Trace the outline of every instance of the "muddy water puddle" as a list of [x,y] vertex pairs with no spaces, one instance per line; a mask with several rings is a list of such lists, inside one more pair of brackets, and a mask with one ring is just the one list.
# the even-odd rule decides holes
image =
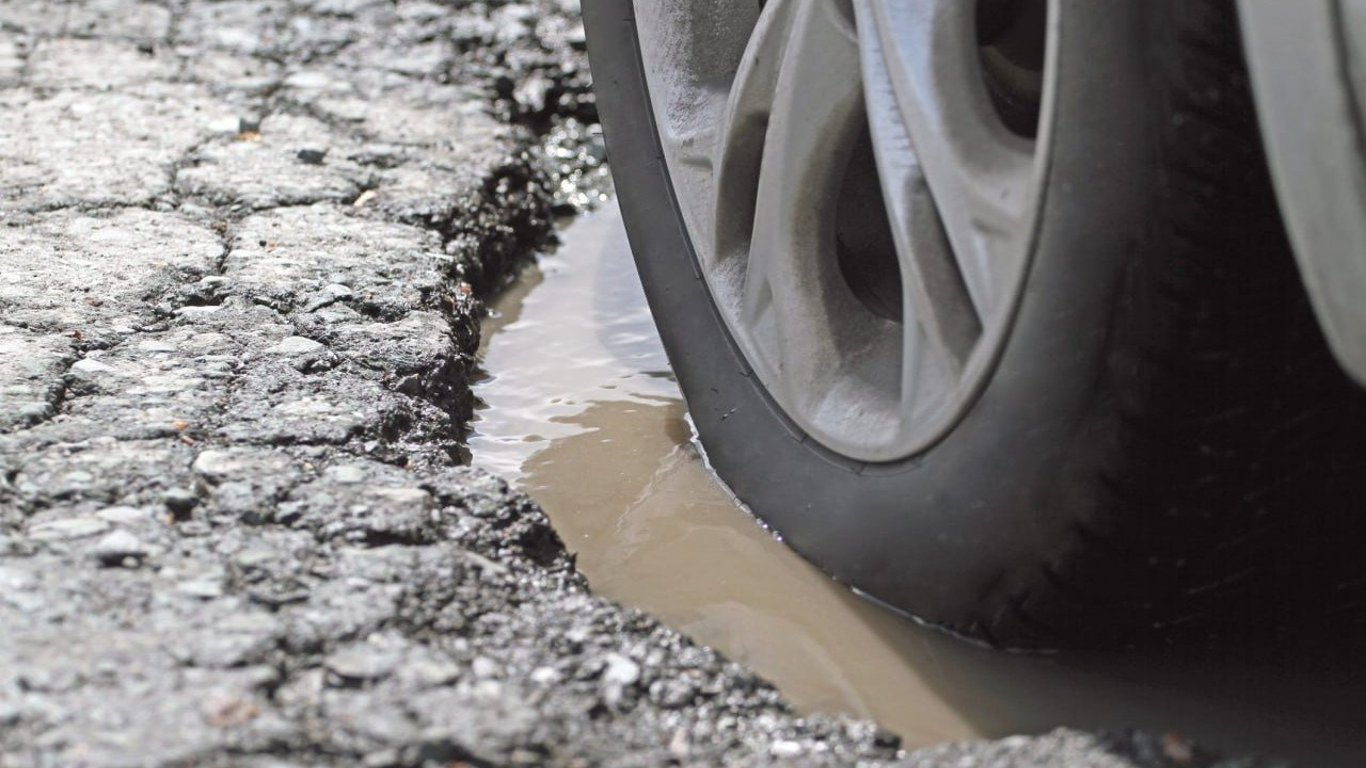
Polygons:
[[1366,763],[1366,690],[1361,673],[1366,653],[1309,634],[1272,654],[1225,652],[1141,657],[1124,653],[1069,656],[1023,656],[980,649],[910,622],[856,597],[796,556],[753,520],[708,469],[694,446],[684,404],[649,316],[616,207],[610,204],[568,226],[558,252],[545,256],[499,299],[486,325],[482,364],[488,375],[475,391],[483,403],[470,442],[474,463],[504,476],[537,499],[553,521],[597,593],[643,610],[765,675],[804,712],[842,712],[875,719],[914,746],[959,739],[1042,732],[1061,726],[1085,729],[1134,727],[1186,735],[1222,750],[1283,756],[1303,766],[1348,766]]

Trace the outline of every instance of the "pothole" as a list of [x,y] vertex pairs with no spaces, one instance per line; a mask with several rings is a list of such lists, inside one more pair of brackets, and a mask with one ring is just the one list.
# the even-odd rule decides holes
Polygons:
[[1147,657],[1124,653],[1054,656],[1021,656],[969,646],[872,605],[827,579],[755,522],[708,471],[692,442],[686,409],[649,315],[617,210],[611,203],[569,225],[558,253],[545,256],[494,304],[495,315],[484,323],[483,368],[489,372],[474,390],[481,403],[469,443],[474,463],[511,480],[543,506],[597,593],[648,612],[769,678],[802,712],[842,712],[868,717],[899,733],[910,747],[966,738],[1042,732],[1061,726],[1085,729],[1137,728],[1183,734],[1227,753],[1283,755],[1302,765],[1352,765],[1358,758],[1364,721],[1354,703],[1366,677],[1366,652],[1309,630],[1272,651],[1246,649],[1228,641],[1194,652]]

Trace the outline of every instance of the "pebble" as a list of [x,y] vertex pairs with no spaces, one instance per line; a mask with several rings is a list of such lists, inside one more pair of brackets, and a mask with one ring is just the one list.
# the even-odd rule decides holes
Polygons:
[[383,749],[369,754],[364,757],[362,764],[365,768],[390,768],[404,764],[399,750],[395,749]]
[[364,482],[366,478],[366,473],[363,467],[356,465],[338,465],[340,466],[329,467],[325,472],[325,476],[337,483],[342,484],[358,484]]
[[85,358],[75,362],[70,368],[74,372],[85,374],[93,374],[111,372],[115,370],[114,368],[91,358]]
[[269,354],[296,355],[317,353],[325,349],[325,345],[309,338],[298,336],[292,336],[265,350]]
[[669,751],[676,759],[683,760],[689,757],[691,750],[688,735],[686,729],[681,728],[676,730],[669,744]]
[[173,311],[174,315],[193,319],[197,317],[202,317],[216,313],[220,311],[223,307],[216,305],[204,305],[202,306],[194,305],[179,308]]
[[181,582],[176,587],[177,591],[192,597],[207,600],[222,597],[224,590],[221,581],[216,579],[194,579]]
[[113,506],[97,512],[95,516],[101,520],[118,525],[125,525],[141,523],[150,520],[152,516],[147,510],[128,506]]
[[553,685],[561,680],[561,675],[556,669],[549,667],[538,667],[530,673],[529,677],[530,681],[538,685],[547,686]]
[[500,702],[503,696],[503,685],[498,681],[492,679],[480,681],[474,685],[473,690],[476,697],[488,702]]
[[63,480],[70,485],[88,485],[94,481],[94,475],[89,472],[82,470],[77,470],[66,473],[63,477]]
[[605,665],[602,675],[603,699],[609,706],[617,706],[625,697],[626,689],[636,683],[640,678],[641,671],[639,665],[632,660],[622,655],[613,653],[607,655],[604,661]]
[[206,450],[197,456],[191,467],[193,471],[212,480],[219,480],[241,471],[243,467],[241,463],[231,452],[215,450]]
[[483,679],[487,679],[495,677],[499,671],[498,665],[492,660],[486,657],[481,656],[475,658],[471,665],[471,671],[476,678]]
[[342,683],[358,683],[371,682],[388,677],[394,671],[398,661],[394,654],[365,645],[355,645],[335,652],[326,659],[326,668]]
[[669,710],[680,709],[695,700],[697,692],[694,686],[686,680],[658,680],[650,686],[650,695],[652,700],[661,707]]
[[426,688],[446,685],[457,680],[461,677],[461,670],[459,666],[451,662],[434,659],[426,659],[412,662],[404,666],[400,673],[404,679],[417,686]]
[[313,295],[304,307],[304,312],[313,312],[337,302],[349,299],[354,295],[352,289],[344,284],[333,283],[326,286]]
[[31,575],[15,569],[0,567],[0,591],[9,592],[32,589],[38,583]]
[[238,553],[234,560],[238,567],[245,569],[261,568],[273,561],[276,556],[274,550],[264,547],[250,547]]
[[154,352],[174,352],[178,349],[175,344],[156,338],[150,338],[139,341],[136,347],[139,351]]
[[145,559],[148,553],[147,547],[137,537],[126,531],[116,530],[103,537],[95,546],[93,553],[95,558],[103,565],[108,567],[125,566],[131,561],[137,563]]
[[168,490],[163,494],[162,501],[169,510],[178,517],[188,516],[199,503],[198,495],[191,489],[185,488],[174,488]]
[[632,660],[622,655],[613,653],[608,655],[605,659],[605,666],[602,678],[605,683],[624,686],[633,684],[640,679],[640,666]]
[[31,539],[45,541],[71,540],[90,537],[107,531],[110,527],[109,523],[97,518],[87,517],[78,517],[39,523],[30,527],[28,534]]

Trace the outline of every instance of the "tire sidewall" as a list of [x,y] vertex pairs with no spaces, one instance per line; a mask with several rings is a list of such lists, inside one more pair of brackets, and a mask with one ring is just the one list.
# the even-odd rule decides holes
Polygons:
[[1007,344],[978,400],[946,438],[918,457],[886,464],[864,464],[835,455],[806,436],[785,417],[753,376],[710,298],[671,187],[651,112],[630,0],[589,0],[583,7],[600,109],[621,206],[651,308],[710,461],[736,494],[792,547],[835,577],[884,602],[940,625],[975,634],[1030,575],[1072,541],[1074,526],[1090,511],[1076,459],[1102,440],[1097,413],[1114,297],[1129,259],[1142,250],[1153,205],[1150,191],[1160,186],[1151,117],[1158,112],[1148,67],[1152,4],[1122,0],[1055,0],[1052,11],[1059,27],[1058,72],[1045,194],[1024,291]]

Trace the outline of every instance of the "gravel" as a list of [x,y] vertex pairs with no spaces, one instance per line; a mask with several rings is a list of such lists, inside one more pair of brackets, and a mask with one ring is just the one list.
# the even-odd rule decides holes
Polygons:
[[535,502],[461,461],[482,302],[553,236],[553,217],[589,204],[607,187],[575,3],[567,0],[431,3],[412,0],[0,1],[0,505],[0,766],[151,766],[688,765],[1127,766],[1215,764],[1190,748],[1139,735],[1057,735],[908,753],[874,724],[840,717],[797,718],[767,682],[644,615],[595,597]]

